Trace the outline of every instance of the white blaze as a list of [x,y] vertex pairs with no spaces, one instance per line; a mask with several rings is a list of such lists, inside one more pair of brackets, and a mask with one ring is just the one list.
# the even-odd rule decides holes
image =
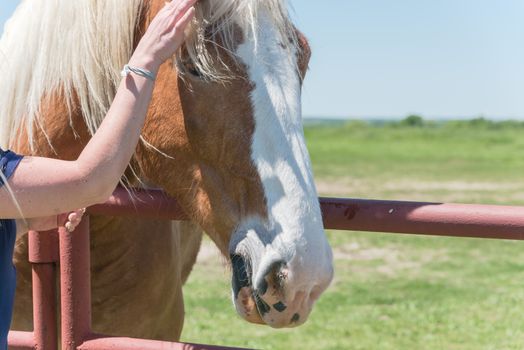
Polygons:
[[236,52],[239,58],[246,67],[253,87],[251,98],[254,113],[255,125],[252,148],[252,159],[258,170],[264,188],[269,217],[267,225],[267,237],[259,237],[266,248],[259,261],[253,261],[254,272],[253,281],[264,277],[258,275],[259,267],[278,257],[288,262],[291,274],[289,282],[291,289],[303,288],[310,289],[323,283],[314,283],[320,279],[330,280],[332,258],[331,251],[324,234],[322,220],[308,153],[303,135],[301,109],[301,84],[296,64],[297,56],[287,37],[283,37],[270,20],[268,15],[261,12],[259,16],[258,31],[256,41],[248,36]]

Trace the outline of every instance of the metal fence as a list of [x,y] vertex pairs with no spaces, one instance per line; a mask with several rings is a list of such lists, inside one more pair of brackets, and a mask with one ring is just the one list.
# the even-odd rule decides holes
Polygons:
[[[182,349],[186,350],[209,349],[234,349],[229,347],[169,342],[108,336],[92,333],[91,325],[90,260],[89,243],[89,219],[87,215],[72,235],[63,228],[47,232],[29,232],[29,260],[32,265],[34,332],[10,331],[8,340],[10,349],[24,349],[53,350],[58,348],[58,334],[62,349],[72,350],[133,349]],[[320,198],[325,229],[383,232],[468,237],[524,240],[524,207],[413,202],[328,198]],[[113,216],[129,216],[173,220],[187,219],[176,201],[160,191],[135,191],[134,201],[124,189],[117,189],[106,203],[88,208],[88,214],[99,214]],[[60,324],[59,326],[56,300],[60,300]],[[59,272],[60,290],[56,289],[56,279]]]

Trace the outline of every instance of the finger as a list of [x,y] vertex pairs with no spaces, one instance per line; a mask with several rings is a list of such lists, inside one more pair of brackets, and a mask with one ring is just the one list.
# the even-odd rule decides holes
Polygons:
[[175,0],[166,0],[163,9],[162,7],[156,17],[161,13],[164,12],[169,15],[176,8],[179,1]]
[[76,219],[78,215],[74,212],[70,213],[68,216],[68,220],[71,221],[72,221]]
[[71,220],[69,221],[74,224],[76,226],[81,222],[81,218],[79,217],[75,217]]
[[82,218],[85,213],[85,209],[78,209],[80,210],[76,210],[75,213],[79,218]]
[[199,0],[172,0],[171,2],[170,0],[170,5],[175,8],[177,8],[181,10],[186,9],[190,7]]
[[188,0],[173,0],[169,1],[166,1],[166,5],[164,8],[168,14],[169,15],[173,14],[176,10],[177,11],[181,3],[186,1]]
[[181,0],[165,0],[165,7],[169,10],[177,6],[180,1]]
[[78,209],[74,211],[69,213],[68,216],[69,220],[71,220],[71,217],[80,217],[80,218],[84,215],[85,211],[85,208],[81,208],[83,209]]
[[71,222],[67,222],[64,226],[69,233],[70,233],[74,231],[75,227]]
[[188,24],[191,22],[195,15],[195,9],[196,8],[192,7],[175,23],[171,33],[174,38],[179,33],[183,33]]
[[82,214],[77,212],[73,212],[68,215],[68,219],[69,221],[73,221],[78,220],[78,221],[82,219]]
[[174,1],[172,2],[177,2],[177,6],[174,7],[173,10],[174,15],[173,22],[174,23],[178,22],[193,6],[198,0],[185,0],[183,1]]

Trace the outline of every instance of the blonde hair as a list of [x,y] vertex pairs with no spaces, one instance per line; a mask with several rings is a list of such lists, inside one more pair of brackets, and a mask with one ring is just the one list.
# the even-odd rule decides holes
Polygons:
[[[84,0],[23,0],[5,26],[4,34],[0,40],[0,51],[6,56],[0,62],[2,81],[0,85],[0,147],[8,148],[26,140],[17,140],[19,130],[26,129],[30,148],[34,146],[33,131],[35,125],[41,127],[40,105],[43,98],[61,91],[70,109],[74,102],[78,102],[90,134],[94,133],[105,116],[112,102],[120,79],[120,70],[129,59],[133,51],[134,37],[141,14],[145,9],[144,0],[116,0],[106,1]],[[210,50],[217,49],[219,45],[231,53],[235,47],[234,28],[238,26],[246,39],[257,41],[257,28],[262,25],[259,19],[259,12],[268,13],[275,27],[296,45],[295,32],[288,15],[285,0],[201,0],[196,6],[196,18],[189,30],[185,47],[192,63],[204,77],[213,80],[227,79],[216,67],[221,63]]]
[[62,92],[69,107],[73,104],[73,96],[77,100],[82,111],[89,131],[93,134],[105,116],[114,97],[121,67],[128,61],[133,49],[134,33],[142,6],[142,0],[119,0],[103,1],[81,0],[49,0],[43,1],[23,0],[5,26],[4,34],[0,40],[0,51],[4,53],[5,59],[0,62],[0,69],[3,73],[0,88],[0,146],[7,148],[17,141],[17,134],[23,127],[27,132],[31,147],[33,147],[33,125],[42,125],[39,110],[42,98],[58,91]]

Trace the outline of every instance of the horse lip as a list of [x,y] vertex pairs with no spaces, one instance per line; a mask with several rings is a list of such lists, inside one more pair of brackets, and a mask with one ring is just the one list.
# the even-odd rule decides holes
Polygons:
[[247,287],[252,288],[251,271],[251,266],[246,258],[239,254],[231,254],[230,257],[233,271],[232,278],[232,285],[235,299],[237,299],[240,291],[242,288]]
[[247,303],[246,299],[251,299],[250,302],[255,304],[251,311],[256,311],[256,315],[248,312],[244,315],[242,315],[243,318],[252,323],[265,324],[263,320],[262,316],[269,311],[269,306],[261,299],[253,288],[252,283],[252,275],[251,266],[248,259],[239,254],[230,254],[233,272],[232,281],[233,293],[235,302],[242,300],[243,307],[247,309]]

